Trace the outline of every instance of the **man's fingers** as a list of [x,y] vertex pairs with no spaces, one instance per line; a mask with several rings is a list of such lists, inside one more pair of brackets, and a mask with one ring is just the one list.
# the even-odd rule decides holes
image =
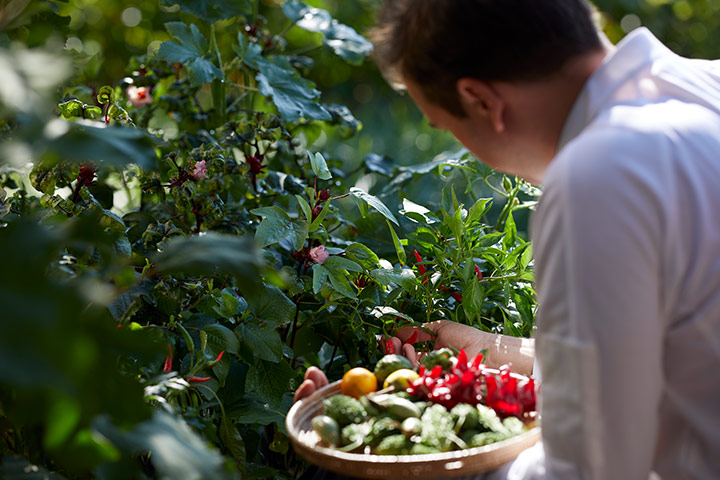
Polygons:
[[309,396],[313,394],[317,389],[316,385],[313,380],[307,379],[302,382],[302,383],[295,392],[294,397],[294,403]]
[[[440,329],[445,322],[444,320],[441,320],[424,324],[423,328],[411,326],[412,327],[403,327],[397,330],[396,334],[403,342],[409,339],[416,330],[418,334],[416,341],[421,342],[430,341],[435,339]],[[425,330],[427,329],[435,333],[434,335]]]
[[315,384],[316,388],[321,388],[328,385],[328,381],[327,377],[324,372],[317,367],[311,365],[306,371],[304,376],[305,380],[311,380]]
[[402,352],[405,357],[412,363],[413,367],[417,367],[419,360],[416,352],[413,345],[409,344],[404,344],[402,347]]
[[402,341],[397,337],[390,337],[390,339],[393,345],[393,350],[395,354],[403,355],[402,354]]

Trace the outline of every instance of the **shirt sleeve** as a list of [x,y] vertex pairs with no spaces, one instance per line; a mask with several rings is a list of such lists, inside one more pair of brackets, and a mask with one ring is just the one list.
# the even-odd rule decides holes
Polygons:
[[610,131],[590,134],[576,145],[571,144],[553,162],[547,175],[542,198],[533,222],[533,236],[536,259],[536,278],[539,306],[536,339],[537,356],[542,375],[541,406],[543,441],[533,452],[519,458],[515,468],[505,472],[506,478],[589,479],[647,479],[651,470],[658,424],[657,418],[662,386],[662,352],[663,324],[661,308],[661,274],[660,255],[663,232],[662,187],[656,174],[647,174],[655,148],[628,133]]

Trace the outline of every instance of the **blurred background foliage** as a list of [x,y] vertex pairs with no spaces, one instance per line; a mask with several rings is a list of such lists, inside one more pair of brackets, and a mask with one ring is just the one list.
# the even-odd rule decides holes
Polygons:
[[[171,39],[162,24],[176,18],[178,6],[162,6],[160,2],[104,0],[56,0],[57,11],[63,18],[56,18],[43,3],[24,0],[2,0],[0,4],[0,32],[10,26],[26,25],[12,30],[11,37],[0,33],[0,43],[18,40],[35,47],[46,42],[62,42],[82,68],[83,78],[77,78],[74,83],[93,85],[118,84],[128,73],[127,58],[154,53],[162,42]],[[315,64],[308,75],[324,94],[323,101],[347,105],[363,125],[363,130],[350,140],[341,142],[322,135],[314,147],[333,151],[349,165],[360,162],[363,156],[371,152],[390,156],[400,165],[409,165],[453,148],[456,144],[450,133],[432,130],[407,95],[397,95],[385,82],[372,62],[368,61],[359,67],[337,62],[331,51],[322,48],[321,35],[293,27],[287,36],[289,44],[304,45],[304,54],[314,57]],[[595,0],[595,4],[601,12],[601,25],[614,44],[634,28],[646,26],[672,49],[681,55],[705,58],[720,58],[720,42],[714,34],[720,28],[720,0]],[[353,26],[358,32],[365,33],[374,25],[375,12],[383,0],[310,0],[308,4],[328,10],[338,21]],[[29,3],[19,18],[12,18],[13,8]],[[283,0],[261,0],[268,6],[281,4]],[[266,9],[269,14],[282,15],[280,9]],[[319,47],[314,51],[306,51],[310,42]],[[230,53],[229,44],[224,53]],[[61,31],[68,31],[64,38]]]
[[[72,83],[92,86],[117,85],[130,74],[127,58],[155,53],[162,42],[170,39],[163,24],[177,18],[179,8],[171,2],[100,0],[57,0],[53,2],[60,17],[53,15],[46,3],[23,0],[1,0],[0,31],[9,31],[11,35],[0,33],[0,44],[18,40],[35,47],[44,43],[63,43],[82,73]],[[313,145],[314,149],[330,152],[343,163],[345,172],[361,166],[363,157],[372,152],[387,157],[400,166],[426,162],[439,154],[459,147],[449,133],[435,130],[430,127],[407,95],[397,94],[387,84],[372,61],[365,61],[360,67],[338,62],[330,50],[322,47],[322,35],[291,27],[290,21],[269,17],[269,23],[286,22],[289,29],[286,36],[291,52],[296,44],[297,51],[314,59],[315,63],[307,75],[323,93],[323,102],[347,105],[362,125],[362,131],[346,141],[322,132]],[[720,43],[713,33],[720,27],[720,0],[595,0],[595,4],[600,12],[600,25],[614,44],[635,28],[646,26],[672,49],[681,55],[704,58],[720,58]],[[383,0],[310,0],[307,4],[328,10],[334,18],[366,35],[374,23],[375,13]],[[404,193],[419,202],[438,203],[441,199],[441,187],[416,181],[415,191]],[[263,14],[282,16],[279,8],[263,8],[281,5],[283,0],[260,0]],[[477,196],[488,196],[493,194],[480,179],[475,186]],[[369,191],[381,177],[369,174],[362,185]],[[221,42],[222,56],[231,55],[230,44]],[[520,231],[526,231],[526,218],[518,218]],[[496,198],[498,214],[503,199]],[[18,17],[13,17],[14,11],[23,11]]]

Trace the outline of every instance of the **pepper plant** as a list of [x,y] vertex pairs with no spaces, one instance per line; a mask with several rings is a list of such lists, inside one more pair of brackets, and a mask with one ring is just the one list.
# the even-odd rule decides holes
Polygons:
[[[291,451],[283,420],[306,367],[317,364],[334,379],[353,366],[374,364],[383,353],[382,340],[401,326],[447,318],[498,333],[531,335],[535,305],[530,244],[517,232],[516,214],[532,206],[536,191],[521,181],[494,175],[463,150],[403,167],[377,154],[367,155],[353,172],[315,142],[321,134],[339,139],[351,137],[362,125],[344,105],[326,104],[312,80],[313,58],[292,52],[304,49],[287,39],[294,28],[312,32],[310,48],[325,48],[343,61],[358,65],[371,51],[371,46],[356,30],[333,19],[327,11],[294,0],[268,5],[255,1],[162,0],[163,5],[178,4],[180,13],[165,26],[169,37],[156,52],[128,60],[128,75],[111,86],[77,85],[71,64],[58,52],[2,47],[0,69],[13,82],[0,82],[0,246],[8,258],[0,274],[0,373],[0,472],[10,475],[35,465],[69,477],[298,478],[307,468]],[[405,196],[406,187],[429,178],[442,190],[442,201],[434,206]],[[363,188],[359,179],[374,176],[377,188]]]

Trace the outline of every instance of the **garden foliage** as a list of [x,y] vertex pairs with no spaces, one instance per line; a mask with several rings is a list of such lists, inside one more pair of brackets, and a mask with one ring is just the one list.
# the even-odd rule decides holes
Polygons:
[[[401,167],[377,153],[358,159],[360,167],[350,171],[331,152],[313,147],[321,134],[341,141],[354,135],[362,126],[346,106],[325,103],[312,78],[313,58],[291,52],[285,35],[296,28],[314,33],[339,62],[360,64],[372,47],[356,30],[333,19],[327,11],[290,0],[276,6],[247,1],[162,0],[163,5],[179,4],[177,17],[164,25],[169,37],[154,54],[128,59],[128,77],[100,87],[77,84],[78,72],[63,52],[48,46],[30,49],[8,40],[40,13],[51,20],[53,3],[41,2],[0,26],[7,31],[0,43],[0,241],[4,255],[0,277],[0,473],[11,476],[34,464],[68,477],[128,478],[293,478],[307,467],[293,455],[283,424],[294,391],[308,365],[318,365],[336,379],[349,367],[373,364],[383,353],[379,340],[401,326],[447,318],[493,332],[529,336],[533,327],[532,250],[515,225],[518,212],[532,206],[536,191],[524,182],[493,174],[463,150]],[[442,192],[440,203],[431,205],[404,195],[409,186],[430,177]],[[478,181],[494,196],[476,198]],[[372,189],[358,179],[376,178]]]

